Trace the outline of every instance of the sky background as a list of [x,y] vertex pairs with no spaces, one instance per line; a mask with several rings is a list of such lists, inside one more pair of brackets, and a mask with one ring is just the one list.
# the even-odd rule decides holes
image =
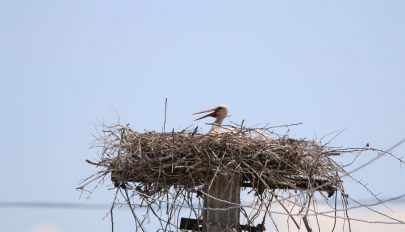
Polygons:
[[[229,120],[237,122],[244,120],[247,125],[266,123],[273,125],[303,122],[303,125],[292,128],[290,135],[298,138],[319,138],[332,132],[345,130],[331,142],[333,146],[362,147],[367,143],[376,148],[387,149],[405,137],[405,1],[347,1],[262,1],[220,0],[195,1],[175,0],[170,1],[38,0],[2,0],[0,4],[0,101],[2,110],[0,116],[1,175],[0,202],[38,201],[110,204],[114,192],[107,190],[110,186],[101,186],[88,200],[75,190],[81,180],[95,172],[84,160],[97,158],[98,150],[90,148],[100,123],[128,123],[137,130],[161,130],[164,116],[164,99],[168,97],[167,128],[182,129],[194,123],[191,113],[223,103],[228,105],[231,116]],[[108,210],[88,210],[0,208],[0,231],[55,232],[94,231],[110,231],[110,220],[103,218]],[[405,168],[393,159],[383,158],[354,174],[382,197],[390,197],[405,193]],[[116,214],[116,231],[134,231],[129,211],[122,210]],[[346,190],[352,197],[367,201],[371,198],[355,184],[347,180]],[[399,200],[393,215],[404,220],[405,210]],[[405,144],[392,151],[399,156],[405,155]],[[367,153],[358,164],[372,158],[375,154]],[[404,224],[391,231],[405,230]],[[382,231],[375,226],[366,231]]]

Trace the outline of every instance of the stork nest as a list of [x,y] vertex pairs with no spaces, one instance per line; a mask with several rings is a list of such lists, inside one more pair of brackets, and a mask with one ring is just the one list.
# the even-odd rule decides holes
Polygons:
[[146,196],[153,196],[168,190],[172,187],[198,192],[208,183],[219,176],[228,176],[234,174],[241,174],[241,187],[250,187],[258,194],[262,194],[265,190],[284,189],[326,191],[330,197],[337,190],[343,191],[343,187],[336,174],[339,170],[339,166],[330,158],[340,152],[336,149],[325,147],[314,141],[302,139],[293,139],[286,136],[278,136],[269,129],[256,129],[234,126],[232,132],[227,132],[216,134],[201,134],[194,130],[167,133],[149,132],[141,133],[133,130],[127,126],[119,125],[106,128],[100,139],[102,150],[100,161],[96,162],[88,161],[90,163],[103,167],[97,178],[111,174],[111,179],[115,186],[126,188],[127,183],[132,183],[136,192]]
[[[147,132],[142,133],[132,130],[128,125],[117,125],[104,128],[97,141],[102,150],[98,161],[86,161],[100,168],[98,172],[84,180],[78,189],[85,190],[88,185],[96,183],[94,188],[106,180],[117,188],[110,212],[111,222],[114,229],[113,210],[115,204],[120,204],[122,197],[133,214],[136,230],[147,231],[143,226],[153,217],[157,218],[162,231],[183,231],[185,224],[178,223],[181,216],[180,211],[187,208],[190,216],[194,216],[198,230],[212,222],[200,222],[209,210],[230,210],[238,207],[242,216],[241,222],[246,222],[243,228],[252,228],[247,231],[260,231],[267,217],[271,217],[274,227],[278,230],[272,214],[283,214],[283,211],[270,210],[271,203],[276,202],[280,205],[288,219],[293,221],[299,230],[300,226],[293,215],[301,215],[307,231],[311,231],[307,216],[321,215],[329,217],[328,211],[318,212],[316,208],[312,210],[309,205],[315,205],[316,201],[315,192],[328,193],[329,198],[336,192],[340,192],[345,213],[342,218],[349,221],[347,207],[349,196],[344,192],[342,178],[347,176],[361,186],[382,203],[362,182],[354,178],[345,169],[354,163],[358,156],[365,151],[377,152],[381,155],[387,154],[405,164],[405,162],[390,153],[369,147],[359,148],[335,148],[324,145],[312,140],[292,138],[274,133],[275,128],[249,128],[239,125],[223,126],[232,129],[219,134],[201,134],[195,129],[169,133]],[[240,178],[240,186],[255,194],[251,203],[243,204],[237,200],[230,202],[220,199],[222,209],[212,208],[206,202],[216,198],[210,192],[215,185],[225,186],[227,178],[232,185]],[[347,164],[338,164],[331,157],[345,153],[354,155],[353,160]],[[327,204],[335,213],[340,210],[336,205],[338,194],[335,194],[335,206]],[[258,221],[262,222],[255,228],[249,227]],[[205,205],[201,207],[201,199]],[[337,222],[335,217],[333,228]],[[242,223],[238,230],[242,230]]]

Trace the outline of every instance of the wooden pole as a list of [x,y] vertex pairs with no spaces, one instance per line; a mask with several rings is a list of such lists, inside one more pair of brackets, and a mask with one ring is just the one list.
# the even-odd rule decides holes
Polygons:
[[[240,203],[240,189],[241,181],[240,174],[219,175],[218,174],[212,183],[207,183],[205,187],[205,192],[210,196],[204,195],[204,202],[203,223],[203,232],[215,232],[236,231],[239,226],[240,208],[234,206],[238,206]],[[219,199],[230,202],[234,203],[236,204],[231,204],[215,199]],[[218,208],[222,210],[210,210],[213,208]]]

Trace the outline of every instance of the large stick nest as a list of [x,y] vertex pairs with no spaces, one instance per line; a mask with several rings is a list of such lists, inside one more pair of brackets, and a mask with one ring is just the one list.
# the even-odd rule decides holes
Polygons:
[[101,138],[103,148],[101,159],[97,164],[104,167],[103,175],[110,173],[115,186],[125,187],[125,183],[134,182],[137,191],[150,196],[169,189],[170,187],[183,188],[188,191],[197,191],[220,175],[230,176],[234,173],[241,174],[243,187],[252,187],[259,195],[264,191],[278,188],[302,190],[309,189],[327,191],[331,196],[335,190],[342,190],[341,182],[336,177],[339,168],[330,157],[337,154],[336,150],[322,146],[315,141],[300,139],[292,139],[285,136],[277,136],[267,129],[252,129],[241,127],[236,127],[230,132],[225,132],[217,134],[200,134],[195,130],[167,133],[148,132],[142,133],[137,132],[126,126],[119,125],[107,128]]
[[[97,140],[102,149],[98,162],[86,161],[101,168],[97,173],[84,180],[78,189],[84,190],[87,185],[104,182],[105,177],[110,177],[113,184],[117,187],[110,213],[113,226],[113,206],[120,203],[119,194],[124,198],[135,219],[136,230],[147,231],[144,226],[151,216],[155,216],[159,222],[161,230],[167,231],[172,230],[179,231],[180,212],[185,210],[196,219],[202,219],[204,210],[218,210],[201,205],[201,200],[214,199],[210,192],[210,187],[217,180],[222,181],[233,176],[241,178],[240,186],[256,193],[251,203],[228,202],[229,209],[238,207],[246,225],[253,225],[261,217],[261,225],[265,224],[265,219],[269,217],[277,231],[277,225],[273,218],[272,214],[283,214],[293,221],[298,229],[300,223],[296,221],[294,215],[300,215],[307,231],[312,231],[308,222],[308,217],[321,215],[334,218],[334,229],[337,218],[336,213],[343,210],[344,214],[341,218],[348,221],[350,226],[347,204],[350,197],[344,190],[341,178],[347,177],[359,185],[381,203],[383,202],[362,182],[352,177],[352,173],[377,159],[377,157],[348,173],[345,169],[353,164],[361,153],[365,151],[377,152],[379,156],[386,154],[404,163],[404,161],[387,152],[368,147],[360,148],[335,148],[326,146],[312,140],[290,138],[286,135],[273,134],[275,128],[247,128],[240,125],[226,126],[224,132],[219,134],[200,134],[197,129],[168,133],[148,132],[140,133],[123,124],[104,128]],[[331,205],[325,200],[335,216],[328,215],[328,211],[320,212],[316,209],[316,191],[327,191],[329,198],[336,192],[341,192],[343,208],[337,207],[337,194],[335,194],[335,206]],[[344,165],[336,163],[331,157],[343,153],[355,155],[353,160]],[[273,202],[278,203],[285,212],[270,208]],[[384,214],[389,219],[399,223],[404,223]]]

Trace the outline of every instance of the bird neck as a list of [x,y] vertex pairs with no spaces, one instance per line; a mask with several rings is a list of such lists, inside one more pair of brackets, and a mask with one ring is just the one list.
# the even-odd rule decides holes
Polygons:
[[210,131],[208,132],[211,133],[219,133],[220,129],[224,119],[222,118],[220,118],[218,119],[214,122],[212,127]]

